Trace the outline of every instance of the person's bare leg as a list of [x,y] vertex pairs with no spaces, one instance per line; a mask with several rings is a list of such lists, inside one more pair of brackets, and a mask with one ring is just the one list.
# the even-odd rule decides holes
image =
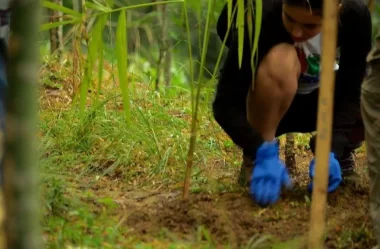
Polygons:
[[256,77],[251,89],[248,94],[247,101],[247,114],[248,120],[253,127],[260,132],[265,141],[272,141],[275,137],[276,131],[280,121],[288,109],[297,91],[298,79],[300,72],[300,63],[297,56],[296,50],[289,44],[279,44],[270,50],[266,57],[262,61],[259,66]]

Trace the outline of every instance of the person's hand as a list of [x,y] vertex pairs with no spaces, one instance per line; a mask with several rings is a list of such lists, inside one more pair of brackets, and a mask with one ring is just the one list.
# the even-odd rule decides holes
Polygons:
[[267,206],[276,203],[279,198],[281,191],[283,186],[287,187],[291,187],[292,183],[287,170],[284,164],[279,157],[279,148],[277,140],[276,142],[266,142],[258,149],[255,162],[250,185],[250,195],[258,205],[263,206]]
[[[341,168],[339,163],[335,156],[335,154],[331,152],[330,154],[329,161],[329,169],[328,188],[328,192],[330,193],[336,190],[341,183],[342,181],[342,177]],[[308,187],[309,192],[312,192],[313,182],[313,181],[315,174],[315,159],[311,159],[313,160],[310,162],[309,171],[309,176],[311,180],[311,182]]]

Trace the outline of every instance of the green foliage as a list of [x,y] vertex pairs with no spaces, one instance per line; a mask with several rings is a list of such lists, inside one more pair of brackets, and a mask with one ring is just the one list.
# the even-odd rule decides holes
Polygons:
[[[49,29],[64,25],[65,49],[71,53],[75,52],[72,40],[79,40],[80,80],[79,103],[79,109],[74,108],[78,102],[60,109],[43,107],[40,113],[42,139],[40,148],[41,154],[42,188],[44,195],[44,216],[42,220],[46,237],[46,248],[61,248],[66,245],[101,248],[220,248],[212,238],[212,231],[200,225],[192,241],[184,241],[164,228],[153,242],[143,242],[141,238],[133,236],[133,229],[124,223],[129,207],[128,188],[173,192],[182,190],[186,160],[191,162],[190,177],[191,181],[190,192],[208,194],[241,191],[235,180],[241,161],[241,153],[214,121],[210,109],[218,72],[225,53],[224,41],[220,41],[215,29],[216,20],[223,4],[228,3],[228,32],[237,27],[239,40],[239,62],[241,66],[244,40],[249,36],[251,53],[251,67],[255,69],[259,34],[261,30],[262,1],[238,1],[238,8],[232,8],[232,1],[204,0],[179,0],[152,2],[148,0],[104,1],[89,0],[75,10],[71,2],[64,1],[63,7],[48,1],[43,1],[44,8],[56,10],[64,14],[63,20],[41,25],[41,31],[46,33]],[[174,58],[170,68],[173,83],[168,87],[153,91],[153,83],[157,74],[157,61],[160,45],[156,6],[166,4],[168,8],[170,51]],[[284,242],[259,234],[253,234],[251,238],[243,248],[299,248],[302,240],[297,238]],[[41,81],[45,87],[64,92],[70,83],[66,78],[71,77],[70,73],[51,69],[49,60]],[[343,237],[341,243],[342,247],[369,237],[365,228],[358,231],[348,231],[347,237]],[[309,208],[310,199],[303,195],[300,199],[289,203],[294,208]],[[308,149],[308,135],[296,135],[296,145]],[[282,211],[267,220],[283,220]],[[64,69],[73,67],[71,60],[63,61]],[[40,46],[42,52],[47,53],[46,42]],[[233,248],[227,244],[222,248]],[[252,20],[246,17],[253,14]],[[108,74],[111,80],[105,80]]]
[[[121,229],[123,217],[119,217],[113,213],[119,206],[114,195],[96,197],[91,188],[104,179],[118,179],[135,188],[164,188],[174,190],[181,189],[185,172],[184,163],[189,162],[187,169],[192,183],[190,192],[232,192],[240,188],[230,180],[208,169],[222,158],[227,166],[222,172],[234,174],[241,161],[237,149],[229,139],[221,138],[222,130],[215,125],[209,108],[219,68],[224,56],[225,41],[220,41],[215,31],[216,20],[224,2],[215,0],[201,1],[177,0],[154,2],[128,1],[128,6],[112,1],[85,1],[80,11],[46,1],[42,2],[44,7],[64,13],[64,20],[42,25],[41,32],[63,25],[71,30],[68,40],[79,36],[80,50],[85,51],[85,57],[78,56],[84,66],[80,74],[79,110],[72,108],[60,111],[45,111],[41,113],[43,139],[42,148],[46,156],[42,156],[41,168],[46,180],[43,184],[45,209],[44,226],[49,238],[46,243],[52,249],[64,244],[102,248],[122,248],[133,245],[137,248],[160,248],[155,245],[141,242]],[[155,44],[158,26],[153,23],[156,16],[154,9],[158,4],[165,4],[170,8],[169,15],[171,21],[170,37],[175,45],[171,49],[175,59],[171,67],[174,83],[168,88],[153,93],[151,85],[157,74],[155,62],[159,45]],[[249,36],[250,43],[251,57],[251,65],[254,70],[261,23],[262,1],[238,1],[237,8],[232,9],[232,0],[228,0],[230,22],[227,33],[237,26],[239,37],[239,65],[242,61],[244,40]],[[162,248],[218,248],[206,228],[199,226],[197,240],[191,244],[172,239],[171,235],[164,231],[162,241],[174,242]],[[278,244],[260,235],[254,235],[244,248],[262,248],[270,243],[278,246],[273,248],[297,248],[295,242]],[[104,82],[106,62],[116,64],[117,74],[112,75],[119,88],[106,91],[110,86]],[[74,46],[66,45],[66,49],[74,51]],[[52,85],[49,79],[43,79],[46,85]],[[197,136],[201,138],[195,148]],[[139,51],[134,49],[140,43]],[[247,13],[255,18],[247,18]],[[225,151],[230,151],[226,158]]]

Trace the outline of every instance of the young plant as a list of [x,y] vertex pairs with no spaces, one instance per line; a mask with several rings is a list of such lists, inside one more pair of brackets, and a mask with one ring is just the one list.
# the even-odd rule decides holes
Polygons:
[[[255,66],[254,60],[258,44],[259,33],[261,28],[262,8],[262,0],[257,0],[254,8],[252,1],[248,0],[248,5],[245,5],[244,0],[238,0],[234,10],[232,10],[232,0],[227,0],[228,8],[228,16],[229,22],[227,33],[214,70],[211,81],[214,81],[218,70],[227,36],[233,24],[232,19],[237,8],[236,26],[238,31],[239,57],[239,66],[241,66],[243,55],[243,49],[245,29],[245,23],[248,23],[249,35],[250,42],[254,44],[250,46],[252,52],[251,57],[251,62],[252,72],[254,72]],[[199,104],[201,89],[204,84],[203,74],[204,74],[205,61],[208,45],[210,24],[212,11],[214,8],[215,0],[208,0],[208,9],[203,42],[203,46],[201,55],[200,71],[197,83],[195,96],[193,95],[195,86],[193,74],[193,68],[191,54],[192,54],[190,40],[190,32],[188,23],[187,8],[187,0],[185,0],[184,3],[185,15],[187,26],[187,32],[189,43],[190,65],[190,69],[192,80],[191,84],[192,92],[192,110],[191,133],[187,157],[186,172],[184,181],[183,194],[182,196],[184,200],[187,200],[189,196],[191,174],[195,149],[196,141],[197,124]],[[255,37],[253,37],[252,29],[253,25],[251,17],[253,14],[255,17]],[[245,10],[248,9],[248,14],[246,17]]]

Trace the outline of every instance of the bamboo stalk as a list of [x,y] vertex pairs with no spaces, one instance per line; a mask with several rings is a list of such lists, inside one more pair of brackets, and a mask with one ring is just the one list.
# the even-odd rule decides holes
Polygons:
[[311,212],[309,236],[309,249],[322,249],[324,244],[325,221],[328,183],[328,173],[329,155],[331,147],[331,134],[333,103],[333,96],[335,85],[335,81],[334,64],[336,55],[337,31],[338,0],[324,0],[322,36],[321,82],[319,95],[317,127],[316,148],[316,160],[315,175],[313,185]]
[[40,0],[19,0],[10,2],[12,11],[10,25],[12,32],[9,39],[8,59],[6,64],[8,84],[7,96],[4,166],[4,188],[6,248],[19,249],[42,249],[42,243],[40,231],[40,206],[38,174],[39,168],[37,164],[36,142],[37,85],[38,59],[38,36],[40,21]]

